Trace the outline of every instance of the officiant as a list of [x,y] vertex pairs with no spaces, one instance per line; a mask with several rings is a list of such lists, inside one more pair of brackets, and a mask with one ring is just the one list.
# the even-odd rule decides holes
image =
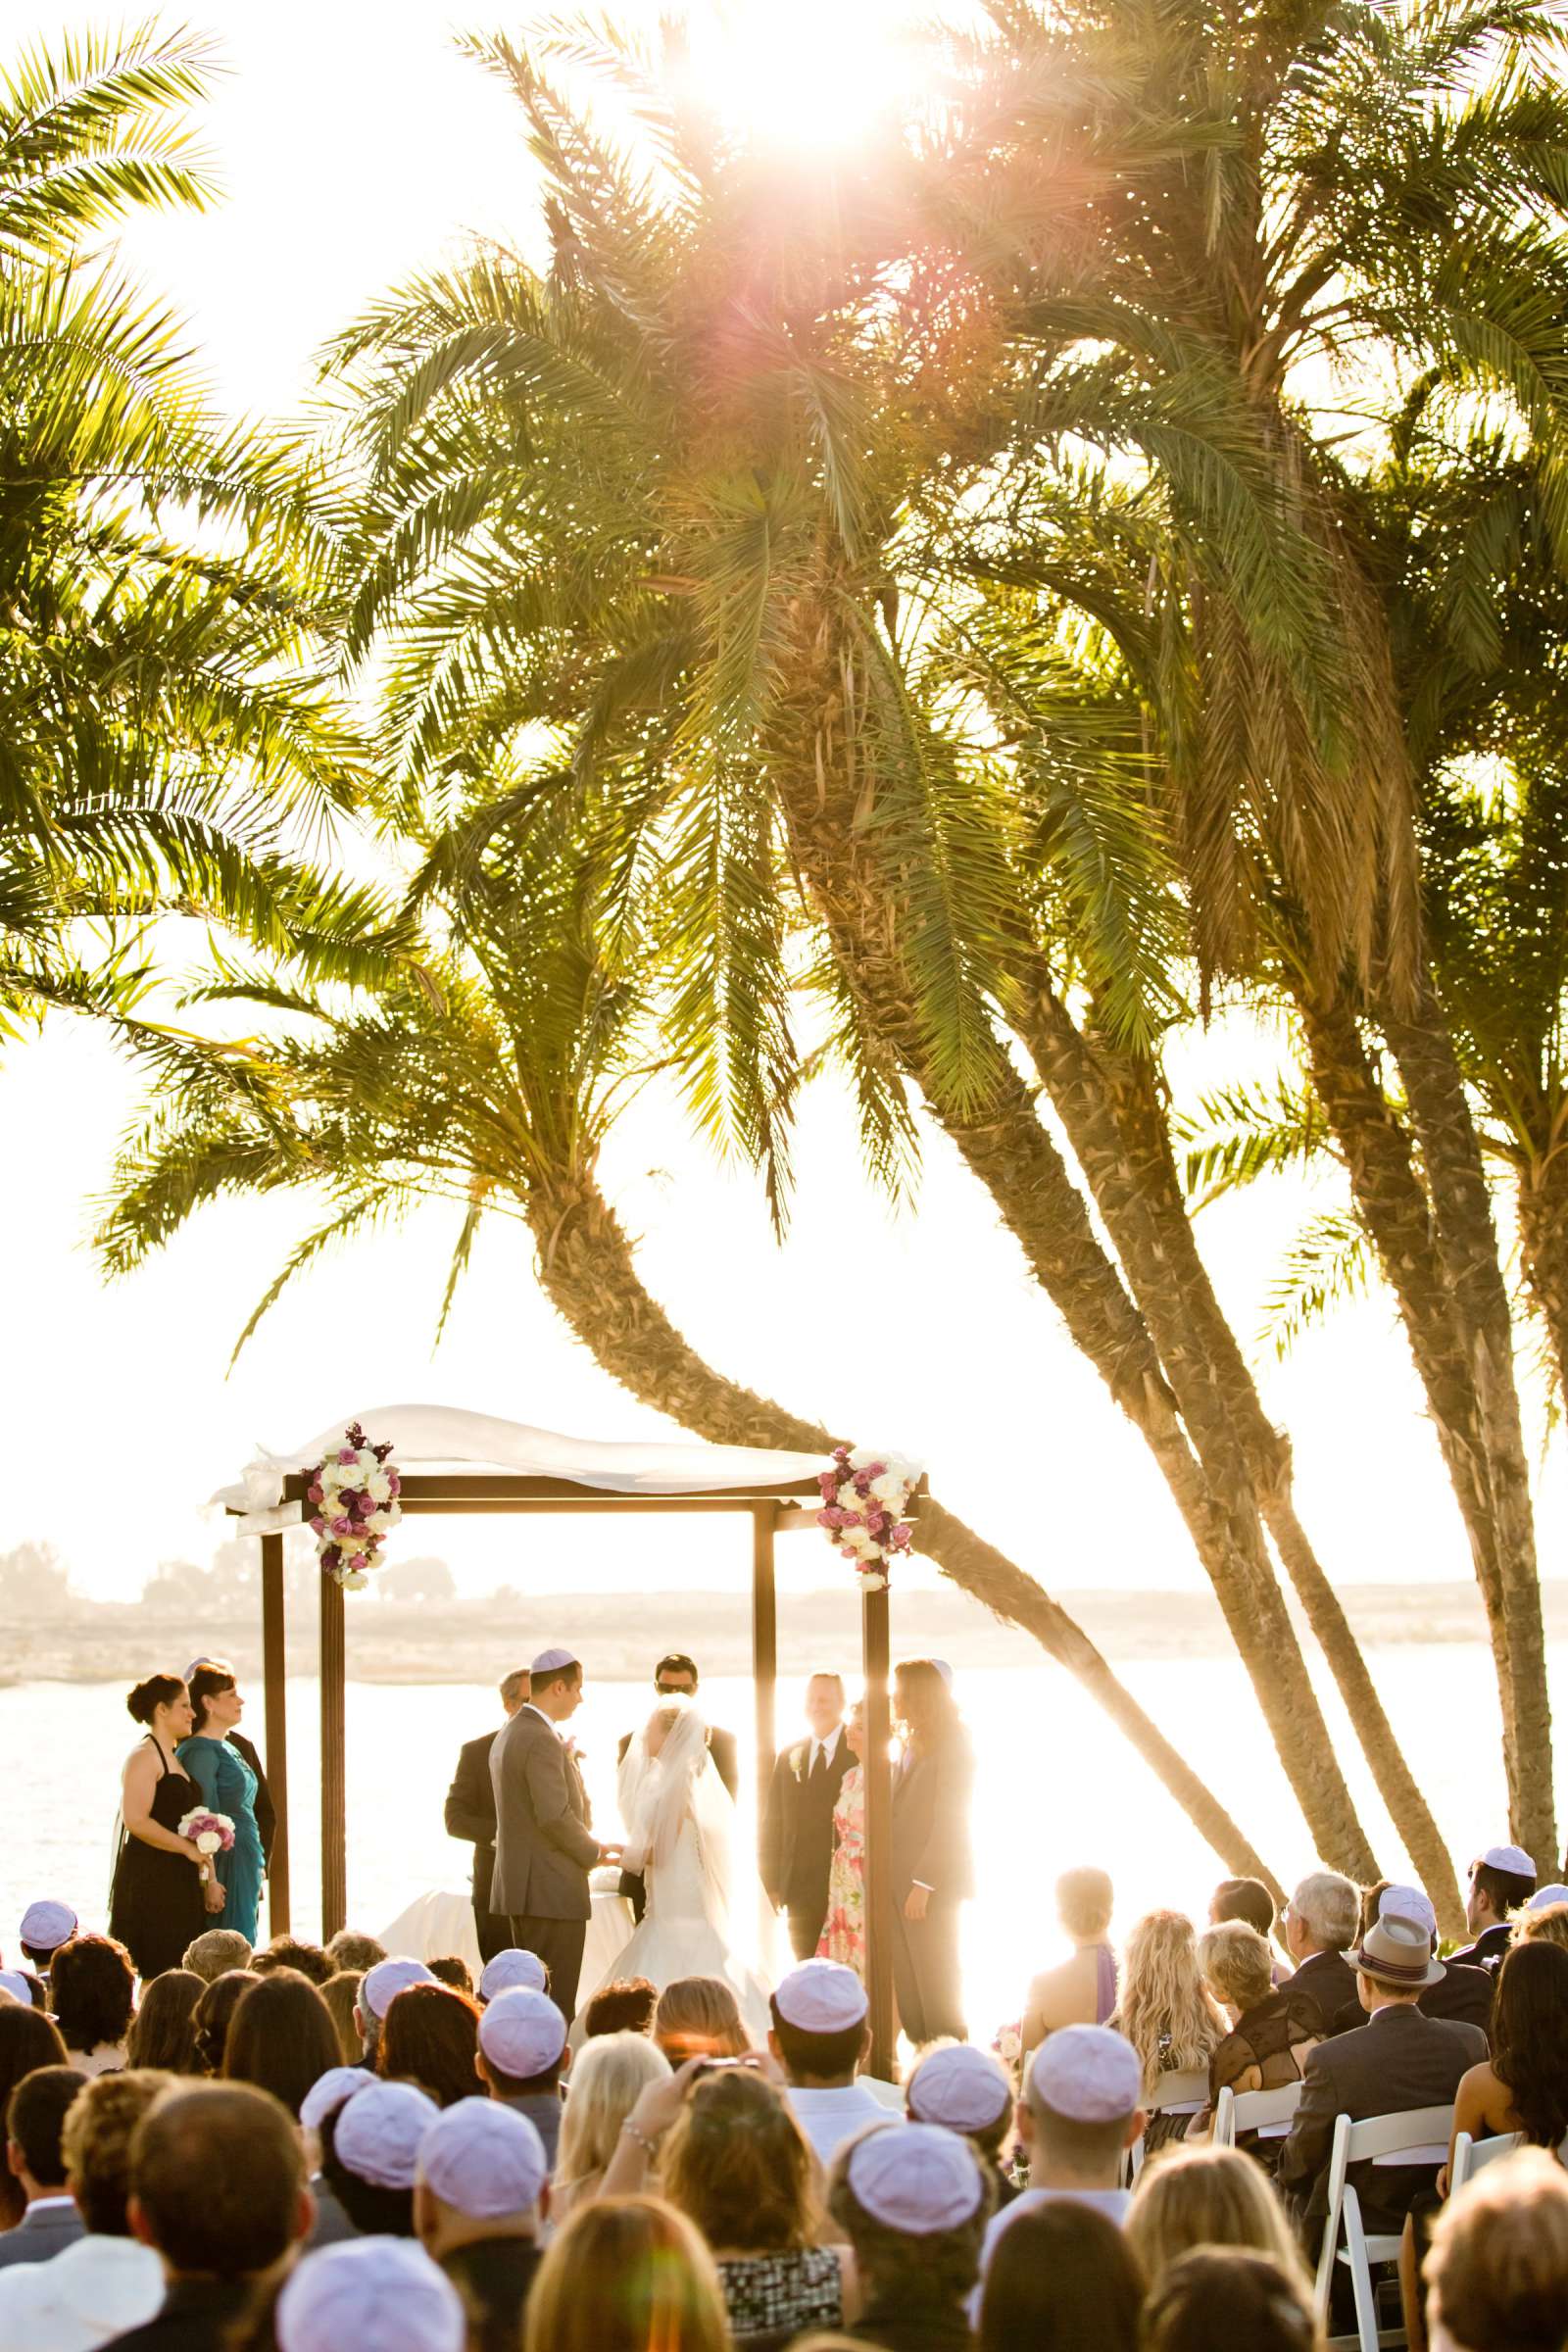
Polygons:
[[[699,1685],[699,1670],[694,1660],[686,1653],[666,1653],[656,1666],[653,1685],[661,1697],[695,1697]],[[738,1801],[739,1779],[737,1744],[734,1734],[710,1726],[708,1735],[708,1749],[719,1777],[732,1799]],[[643,1875],[623,1870],[619,1884],[619,1893],[631,1901],[636,1922],[641,1924],[646,1911],[646,1885]],[[617,1764],[623,1763],[634,1735],[628,1732],[617,1743]]]
[[808,1682],[804,1710],[811,1735],[782,1751],[776,1759],[762,1826],[760,1862],[763,1886],[775,1909],[787,1911],[792,1947],[797,1961],[814,1956],[826,1918],[834,1837],[834,1813],[845,1776],[856,1760],[844,1738],[845,1685],[837,1673],[816,1673]]

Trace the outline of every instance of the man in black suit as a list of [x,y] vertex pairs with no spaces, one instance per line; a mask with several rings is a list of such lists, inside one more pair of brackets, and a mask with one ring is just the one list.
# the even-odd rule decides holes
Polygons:
[[896,1675],[895,1713],[910,1733],[894,1780],[890,1845],[894,1923],[893,1966],[895,1994],[903,2029],[915,2045],[942,2038],[965,2039],[958,1944],[961,1905],[975,1890],[969,1820],[974,1768],[973,1751],[949,1699],[933,1705],[934,1694],[951,1681],[949,1671],[939,1661],[926,1659],[901,1664]]
[[[1366,2023],[1317,2045],[1306,2058],[1300,2101],[1278,2161],[1277,2180],[1294,2198],[1314,2241],[1327,2212],[1327,2175],[1337,2118],[1344,2113],[1355,2121],[1452,2102],[1462,2074],[1488,2056],[1487,2036],[1478,2027],[1422,2015],[1419,1994],[1444,1975],[1423,1924],[1392,1914],[1375,1922],[1349,1958]],[[1414,2195],[1432,2184],[1438,2159],[1427,2165],[1357,2165],[1349,2175],[1360,2201],[1363,2225],[1370,2233],[1399,2235]]]
[[1457,1961],[1494,1971],[1500,1967],[1511,1942],[1511,1912],[1527,1904],[1537,1889],[1538,1874],[1532,1858],[1516,1845],[1492,1846],[1472,1865],[1466,1904],[1467,1923],[1475,1941],[1453,1955]]
[[792,1948],[797,1962],[814,1956],[826,1917],[834,1838],[833,1816],[846,1773],[856,1764],[844,1732],[845,1689],[838,1674],[816,1673],[808,1682],[804,1710],[811,1735],[780,1752],[776,1758],[761,1830],[760,1864],[764,1886],[775,1910],[787,1910]]
[[511,1942],[537,1955],[550,1971],[551,1995],[569,2026],[574,2013],[591,1902],[589,1872],[601,1863],[619,1863],[620,1846],[602,1846],[592,1834],[590,1805],[574,1756],[564,1742],[564,1728],[582,1700],[582,1666],[569,1650],[553,1646],[532,1661],[529,1697],[495,1738],[490,1762],[496,1808],[496,1861],[490,1907],[511,1920]]
[[[1475,2025],[1490,2035],[1494,1978],[1487,1969],[1449,1959],[1443,1975],[1420,1994],[1418,2004],[1424,2016]],[[1432,1903],[1421,1888],[1383,1881],[1366,1893],[1363,1924],[1369,1927],[1374,1919],[1397,1916],[1416,1922],[1427,1935],[1431,1951],[1437,1950],[1437,1919]],[[1358,2029],[1365,2019],[1358,1998],[1338,2018],[1337,2032]]]
[[1291,1991],[1306,1996],[1318,2010],[1324,2035],[1336,2034],[1346,2013],[1359,2014],[1357,1978],[1346,1955],[1356,1939],[1360,1924],[1361,1892],[1348,1878],[1336,1872],[1318,1871],[1301,1880],[1289,1900],[1283,1923],[1287,1947],[1297,1966],[1288,1983]]
[[[457,1770],[445,1803],[444,1820],[448,1836],[473,1843],[472,1899],[481,1962],[487,1962],[511,1943],[510,1923],[490,1910],[491,1887],[494,1875],[496,1817],[489,1757],[498,1732],[494,1730],[462,1745]],[[498,1688],[505,1718],[510,1722],[528,1695],[529,1676],[524,1668],[510,1673]]]
[[20,2181],[27,2201],[21,2224],[0,2235],[0,2267],[46,2262],[82,2236],[83,2221],[67,2181],[61,2139],[67,2112],[84,2084],[81,2075],[65,2065],[38,2068],[18,2082],[6,2112],[6,2158],[11,2175]]
[[[682,1696],[694,1699],[699,1686],[699,1670],[694,1660],[686,1653],[666,1653],[656,1666],[654,1681],[657,1694],[665,1697]],[[738,1756],[735,1736],[710,1725],[706,1741],[715,1769],[732,1799],[738,1801],[739,1789]],[[619,1891],[631,1901],[635,1918],[640,1924],[646,1911],[646,1882],[642,1874],[622,1871]],[[617,1747],[617,1763],[623,1761],[634,1734],[622,1735]]]

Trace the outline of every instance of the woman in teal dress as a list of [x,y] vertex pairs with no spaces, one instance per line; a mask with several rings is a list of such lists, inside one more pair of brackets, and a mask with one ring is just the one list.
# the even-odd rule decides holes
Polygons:
[[255,1810],[257,1776],[226,1737],[240,1721],[244,1706],[232,1671],[219,1663],[204,1661],[189,1678],[189,1693],[194,1715],[193,1734],[179,1744],[177,1756],[209,1808],[233,1820],[234,1847],[215,1856],[216,1881],[223,1895],[221,1911],[217,1909],[216,1892],[209,1892],[209,1926],[235,1931],[255,1944],[265,1857]]

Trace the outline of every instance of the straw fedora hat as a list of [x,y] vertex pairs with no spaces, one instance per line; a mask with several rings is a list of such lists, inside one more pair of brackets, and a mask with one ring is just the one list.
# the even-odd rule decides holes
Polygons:
[[1368,1930],[1358,1947],[1346,1955],[1349,1966],[1359,1974],[1369,1976],[1391,1985],[1418,1990],[1439,1983],[1446,1974],[1444,1964],[1433,1955],[1430,1936],[1423,1923],[1394,1915],[1379,1918]]

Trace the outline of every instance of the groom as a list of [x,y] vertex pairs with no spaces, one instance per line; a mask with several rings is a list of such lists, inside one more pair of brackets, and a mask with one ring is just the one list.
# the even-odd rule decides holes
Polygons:
[[576,1763],[563,1737],[563,1728],[582,1702],[582,1665],[568,1648],[549,1648],[531,1662],[528,1699],[496,1736],[489,1760],[496,1803],[496,1858],[490,1908],[509,1917],[513,1943],[535,1953],[550,1969],[552,1996],[569,2024],[574,2014],[591,1901],[588,1874],[596,1865],[619,1861],[619,1846],[602,1846],[591,1833],[591,1809]]

